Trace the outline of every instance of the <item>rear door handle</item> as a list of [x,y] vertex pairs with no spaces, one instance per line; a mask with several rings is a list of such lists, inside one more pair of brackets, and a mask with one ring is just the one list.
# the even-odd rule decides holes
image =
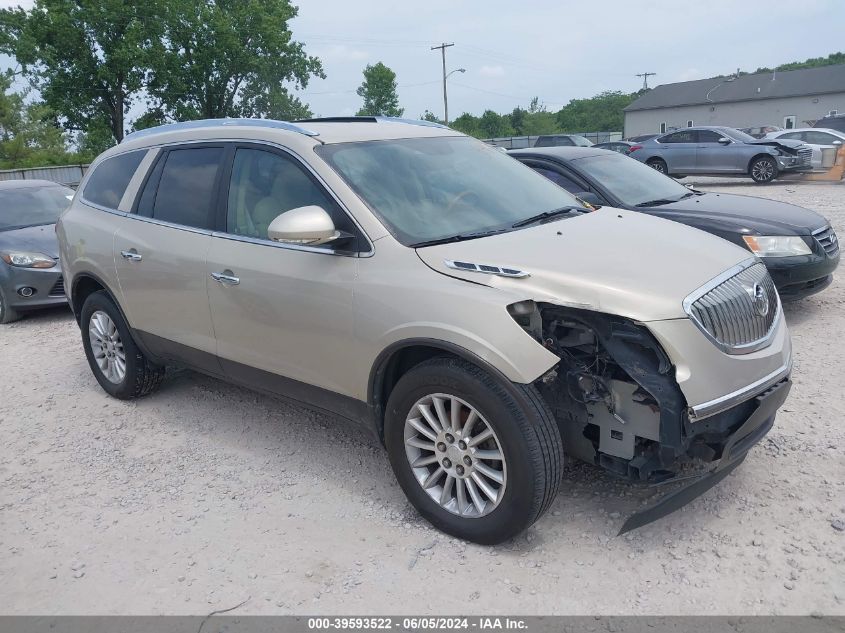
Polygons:
[[134,248],[129,250],[125,250],[121,251],[121,256],[125,259],[131,261],[140,261],[143,259],[142,255],[138,253]]
[[212,272],[211,277],[216,281],[222,284],[237,285],[240,283],[240,279],[232,274],[232,271],[227,270],[222,272]]

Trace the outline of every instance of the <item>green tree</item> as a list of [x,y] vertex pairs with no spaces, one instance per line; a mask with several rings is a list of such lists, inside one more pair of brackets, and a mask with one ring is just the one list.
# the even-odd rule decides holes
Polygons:
[[376,115],[401,117],[405,109],[399,107],[396,76],[395,72],[380,61],[374,65],[367,65],[363,72],[364,80],[356,92],[364,101],[362,108],[357,112],[358,116],[378,116]]
[[524,129],[527,114],[525,110],[517,106],[511,113],[509,116],[511,128],[512,127],[516,135],[521,135],[525,134]]
[[12,168],[43,165],[52,165],[75,162],[75,157],[68,154],[66,136],[59,126],[55,115],[50,108],[42,103],[26,103],[25,94],[11,91],[12,77],[8,75],[0,75],[0,168]]
[[0,52],[13,56],[45,102],[62,120],[66,128],[72,130],[85,130],[92,126],[109,129],[114,140],[118,142],[124,137],[125,116],[143,86],[147,53],[161,23],[158,13],[161,0],[36,0],[30,11],[18,8],[0,10]]
[[623,109],[638,97],[637,93],[623,93],[619,91],[606,91],[588,99],[573,99],[556,114],[557,123],[559,131],[566,132],[604,131],[619,130],[623,128],[624,118]]
[[431,122],[442,123],[442,121],[432,112],[426,109],[424,113],[420,116],[420,120]]
[[489,138],[510,136],[514,135],[514,131],[510,124],[508,117],[500,115],[490,110],[486,110],[478,120],[478,130],[482,138]]
[[455,119],[450,123],[450,127],[455,130],[464,134],[478,138],[482,136],[479,126],[479,119],[470,113],[464,113]]
[[168,0],[163,11],[163,37],[153,44],[149,58],[150,73],[148,90],[158,108],[171,118],[181,120],[202,118],[282,116],[292,118],[310,114],[309,109],[289,93],[286,84],[296,88],[305,88],[311,76],[325,77],[321,63],[316,57],[306,55],[303,44],[293,40],[288,22],[297,15],[297,9],[287,0]]

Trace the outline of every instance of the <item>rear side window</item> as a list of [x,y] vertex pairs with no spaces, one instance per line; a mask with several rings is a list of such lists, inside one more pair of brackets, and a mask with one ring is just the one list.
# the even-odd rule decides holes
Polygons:
[[141,197],[138,213],[166,222],[190,227],[210,230],[214,228],[214,213],[217,185],[217,177],[224,153],[224,147],[204,147],[171,150],[152,174]]
[[83,191],[83,198],[92,203],[111,209],[117,209],[128,185],[144,156],[148,150],[141,150],[115,156],[106,160],[96,166],[87,182]]
[[658,139],[659,143],[692,143],[696,142],[696,131],[680,131],[669,134]]

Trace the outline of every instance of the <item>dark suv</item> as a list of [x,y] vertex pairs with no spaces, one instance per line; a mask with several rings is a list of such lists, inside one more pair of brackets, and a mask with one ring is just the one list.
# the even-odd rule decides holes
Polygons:
[[822,128],[833,129],[841,132],[845,132],[845,114],[833,114],[825,117],[816,122],[813,127],[818,128]]

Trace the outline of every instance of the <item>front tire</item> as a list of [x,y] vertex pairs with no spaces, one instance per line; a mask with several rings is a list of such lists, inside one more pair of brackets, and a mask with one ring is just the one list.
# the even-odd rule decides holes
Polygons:
[[466,361],[453,358],[435,358],[417,365],[401,377],[391,393],[385,413],[385,440],[391,465],[402,489],[415,508],[438,529],[457,537],[482,544],[496,544],[515,536],[533,524],[548,508],[558,491],[563,463],[562,441],[554,417],[533,386],[505,383]]
[[662,174],[668,175],[668,167],[665,161],[658,158],[650,159],[645,163]]
[[165,368],[148,360],[137,346],[117,306],[105,292],[100,291],[91,294],[83,304],[80,323],[84,350],[90,367],[96,379],[106,392],[119,399],[132,399],[147,395],[158,389],[165,375]]
[[757,184],[766,184],[775,180],[778,176],[778,165],[774,158],[767,156],[758,156],[753,159],[749,167],[749,175]]
[[1,288],[0,291],[0,324],[8,324],[21,318],[20,313],[10,307]]

